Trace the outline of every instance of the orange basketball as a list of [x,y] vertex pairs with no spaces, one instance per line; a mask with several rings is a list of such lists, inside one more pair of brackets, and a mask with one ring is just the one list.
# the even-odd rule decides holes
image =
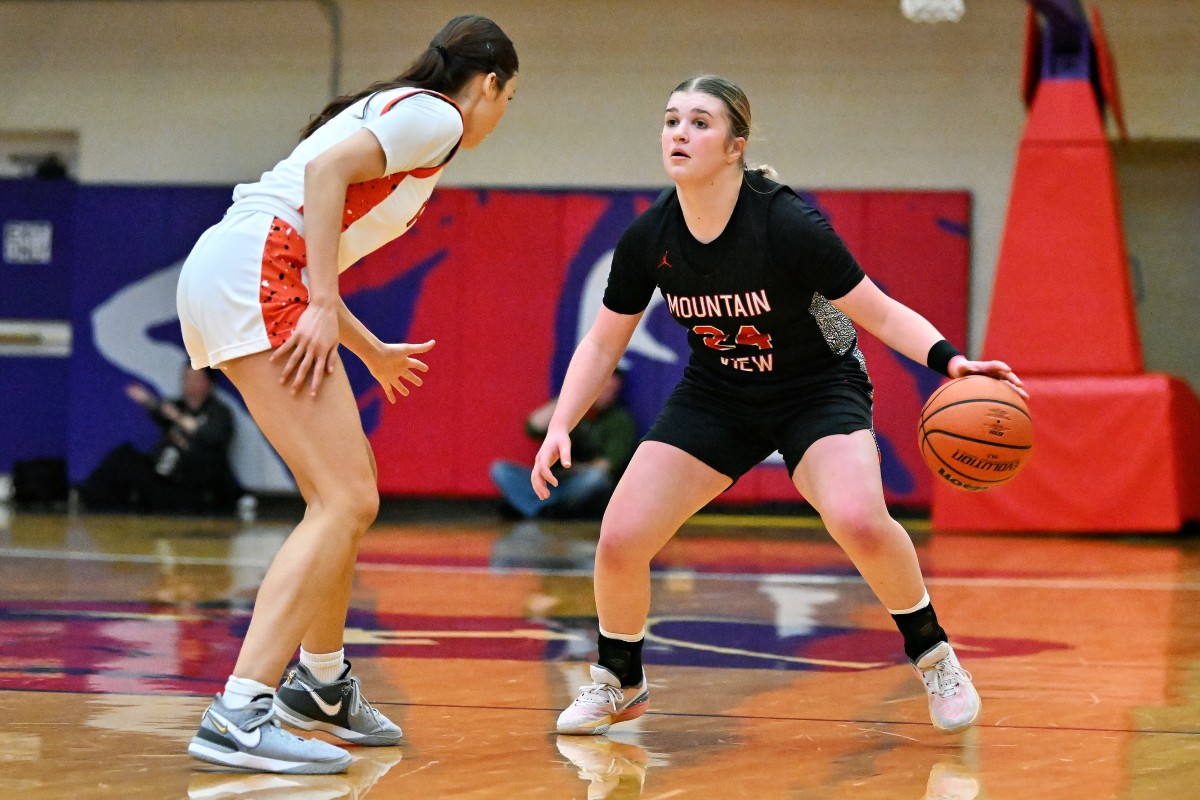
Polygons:
[[922,409],[918,431],[918,441],[922,458],[937,477],[958,488],[970,491],[981,491],[1001,485],[1015,476],[1030,454],[1033,443],[1033,426],[1026,403],[1008,383],[985,376],[972,375],[950,381],[933,393]]

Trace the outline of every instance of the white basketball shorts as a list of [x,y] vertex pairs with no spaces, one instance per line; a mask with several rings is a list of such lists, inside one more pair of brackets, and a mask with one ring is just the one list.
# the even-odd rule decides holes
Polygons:
[[308,301],[305,242],[292,226],[265,211],[239,211],[230,213],[202,235],[184,263],[177,288],[177,305],[184,343],[194,368],[215,367],[233,359],[278,347],[289,338]]

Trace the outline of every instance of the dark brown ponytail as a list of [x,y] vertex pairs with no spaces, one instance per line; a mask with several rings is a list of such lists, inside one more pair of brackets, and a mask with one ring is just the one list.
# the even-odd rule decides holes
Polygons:
[[502,88],[518,71],[518,58],[513,44],[495,22],[483,16],[466,15],[453,18],[432,39],[429,46],[395,79],[373,83],[363,90],[334,99],[305,126],[301,133],[301,140],[305,139],[331,118],[360,99],[378,92],[405,86],[432,90],[448,96],[455,94],[477,74],[495,73]]

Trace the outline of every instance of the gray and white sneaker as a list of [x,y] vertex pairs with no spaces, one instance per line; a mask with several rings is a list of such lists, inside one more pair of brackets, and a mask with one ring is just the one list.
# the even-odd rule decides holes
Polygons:
[[348,661],[340,679],[330,684],[320,684],[303,664],[298,664],[288,672],[286,679],[277,692],[274,700],[276,712],[283,721],[300,729],[325,731],[351,743],[368,746],[385,746],[398,744],[402,736],[401,729],[375,708],[363,696],[358,679],[350,675],[350,665]]
[[226,706],[218,694],[203,715],[199,728],[188,747],[188,754],[203,761],[245,771],[299,774],[323,774],[344,772],[352,761],[350,754],[341,748],[321,741],[304,739],[281,729],[270,696],[263,694],[242,709],[232,709]]

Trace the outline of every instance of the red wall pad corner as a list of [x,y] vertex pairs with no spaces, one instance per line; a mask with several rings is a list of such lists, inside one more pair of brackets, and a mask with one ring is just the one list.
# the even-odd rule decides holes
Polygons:
[[1009,484],[983,492],[965,492],[938,481],[933,492],[932,527],[939,532],[980,532],[1167,533],[1180,531],[1186,521],[1200,519],[1200,467],[1193,455],[1200,449],[1200,402],[1186,382],[1168,375],[1148,374],[1136,376],[1040,377],[1026,379],[1035,427],[1035,446],[1029,462]]
[[1020,144],[1000,251],[983,349],[986,358],[1003,358],[1021,375],[1120,375],[1141,373],[1143,366],[1113,163],[1091,86],[1087,81],[1047,79],[1040,84]]

